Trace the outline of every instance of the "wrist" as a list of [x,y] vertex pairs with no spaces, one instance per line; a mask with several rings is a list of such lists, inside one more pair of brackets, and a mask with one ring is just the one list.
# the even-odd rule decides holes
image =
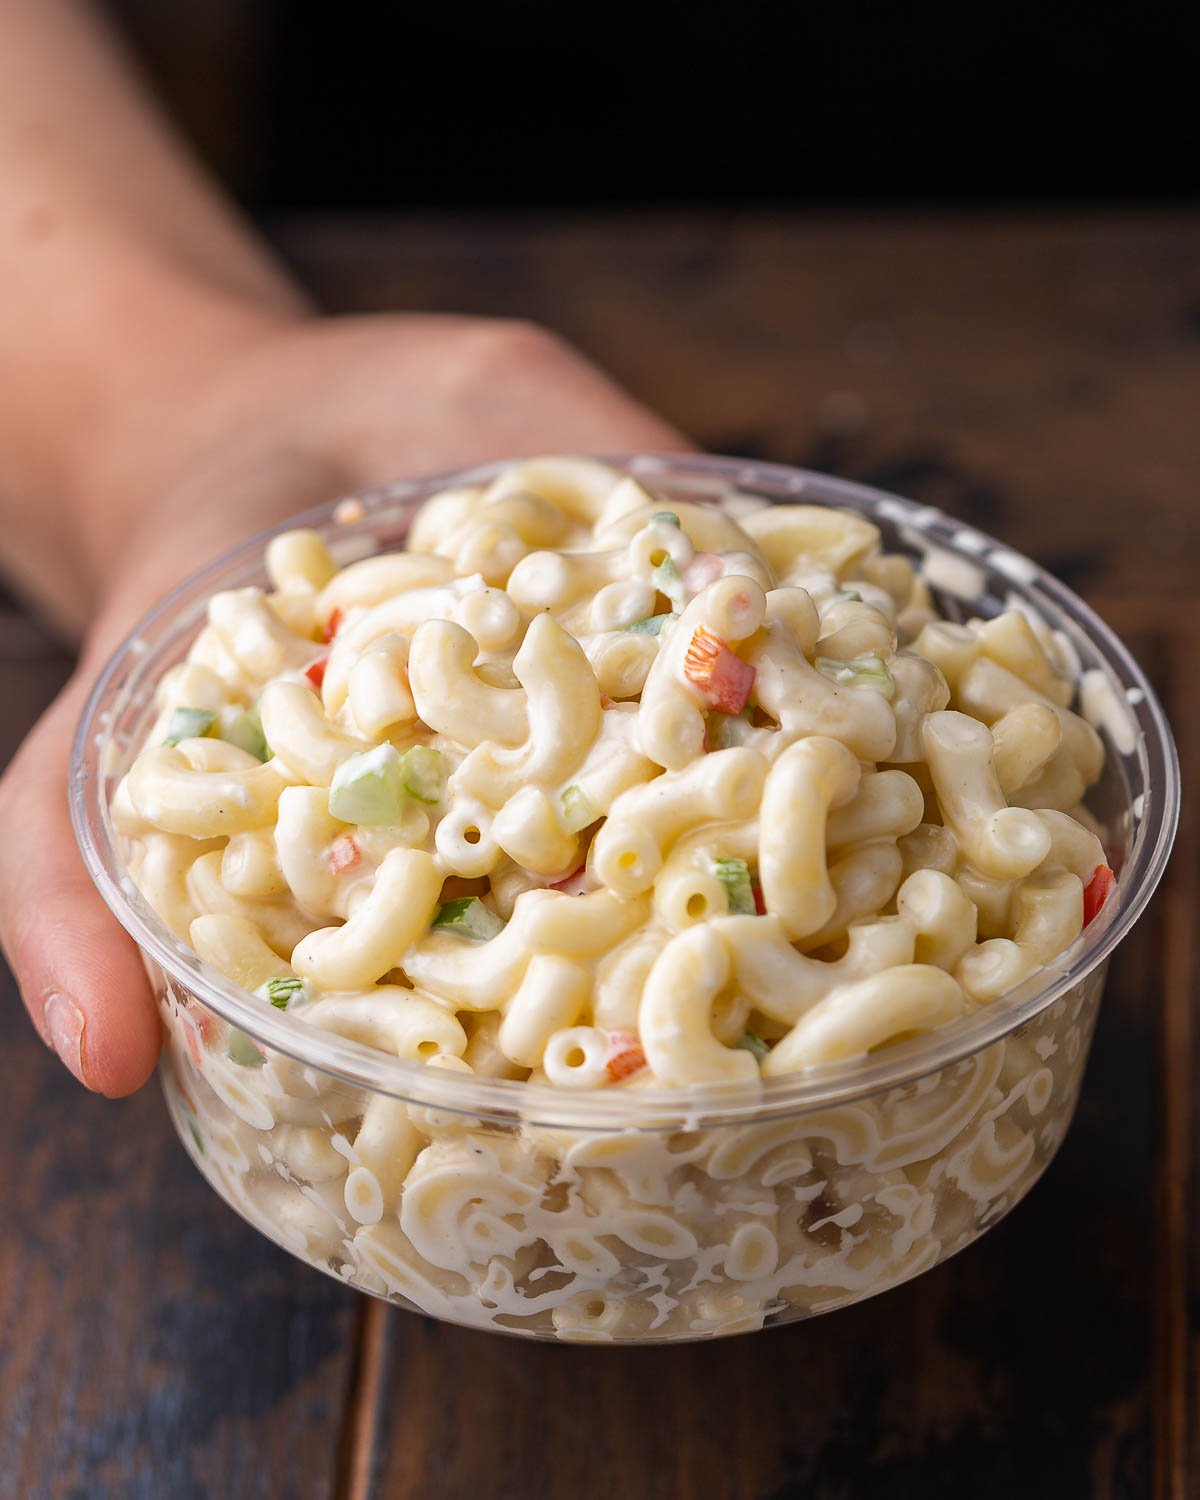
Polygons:
[[123,542],[177,475],[186,454],[200,442],[224,387],[254,352],[305,320],[309,313],[299,295],[249,296],[212,283],[161,272],[129,280],[118,295],[127,316],[113,320],[130,330],[121,355],[97,359],[97,378],[65,442],[62,428],[47,435],[58,444],[58,458],[50,481],[78,530],[89,588],[104,585]]
[[258,281],[230,284],[143,248],[92,244],[88,248],[86,277],[72,275],[78,263],[43,267],[41,294],[31,298],[29,311],[12,319],[0,340],[0,366],[13,372],[0,415],[0,493],[7,535],[0,537],[0,559],[55,621],[76,632],[111,572],[122,542],[169,480],[198,432],[223,376],[256,348],[309,316],[302,298],[267,262]]

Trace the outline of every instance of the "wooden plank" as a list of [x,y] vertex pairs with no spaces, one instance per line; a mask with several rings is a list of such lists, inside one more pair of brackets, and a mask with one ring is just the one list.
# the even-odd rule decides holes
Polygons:
[[[1185,795],[1179,836],[1163,896],[1166,949],[1165,982],[1162,1004],[1162,1126],[1158,1173],[1159,1229],[1155,1276],[1158,1299],[1156,1383],[1157,1438],[1156,1495],[1166,1500],[1185,1500],[1200,1481],[1197,1451],[1196,1319],[1192,1315],[1197,1284],[1194,1256],[1196,1216],[1200,1203],[1195,1171],[1200,1152],[1191,1098],[1200,1052],[1193,1015],[1198,998],[1195,926],[1199,902],[1197,818],[1193,799]],[[1170,639],[1170,711],[1187,785],[1188,770],[1200,763],[1200,720],[1194,682],[1200,635],[1193,621],[1190,630],[1173,630]]]
[[[0,1497],[27,1500],[327,1500],[334,1490],[338,1442],[354,1355],[353,1334],[361,1304],[354,1294],[277,1250],[216,1199],[178,1146],[155,1083],[120,1105],[85,1094],[43,1048],[26,1021],[6,970],[0,995],[0,1091],[7,1121],[0,1162]],[[29,649],[5,662],[4,752],[8,754],[64,675],[69,663],[30,627]]]
[[[1152,1167],[1159,1141],[1159,1006],[1168,990],[1167,902],[1158,901],[1114,960],[1077,1120],[1057,1160],[1026,1204],[966,1252],[912,1284],[833,1316],[754,1337],[667,1349],[607,1350],[531,1346],[399,1315],[390,1329],[376,1500],[523,1500],[618,1494],[630,1500],[896,1500],[962,1492],[984,1500],[1146,1497],[1153,1491],[1156,1445],[1168,1437],[1152,1403],[1152,1378],[1162,1314],[1148,1272],[1162,1239]],[[1122,619],[1129,641],[1162,688],[1168,686],[1166,644]]]
[[[1194,980],[1195,826],[1160,899],[1115,961],[1079,1116],[1059,1158],[1028,1204],[964,1255],[906,1288],[836,1316],[758,1337],[665,1350],[611,1351],[532,1346],[384,1313],[276,1252],[217,1203],[172,1142],[154,1091],[117,1108],[84,1098],[51,1064],[6,997],[0,1017],[0,1082],[14,1127],[0,1153],[0,1496],[252,1496],[501,1500],[619,1493],[633,1500],[839,1500],[963,1491],[979,1496],[1181,1496],[1197,1484],[1193,1255],[1197,1152],[1186,1098],[1198,1047],[1186,1000]],[[790,220],[685,216],[643,220],[409,221],[384,229],[300,226],[282,236],[294,257],[339,307],[420,306],[534,317],[559,327],[710,447],[809,462],[944,505],[1045,561],[1095,600],[1169,692],[1195,758],[1200,746],[1187,652],[1177,640],[1191,613],[1198,513],[1189,498],[1200,441],[1186,400],[1200,303],[1200,215],[1086,221]],[[62,661],[11,665],[17,633],[0,631],[22,711],[0,726],[7,740],[51,690]]]

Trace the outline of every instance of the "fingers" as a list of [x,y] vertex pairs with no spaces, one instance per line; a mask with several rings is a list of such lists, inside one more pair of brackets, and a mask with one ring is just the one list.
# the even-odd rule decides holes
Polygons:
[[113,1097],[130,1093],[149,1078],[161,1044],[159,1020],[138,950],[107,909],[83,867],[69,821],[66,793],[71,736],[87,690],[78,678],[63,693],[26,740],[0,784],[0,823],[7,835],[0,845],[0,939],[35,1027],[73,1073],[90,1088]]

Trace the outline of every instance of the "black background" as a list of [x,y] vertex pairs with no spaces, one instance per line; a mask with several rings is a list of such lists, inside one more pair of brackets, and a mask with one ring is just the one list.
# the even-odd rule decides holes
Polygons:
[[1197,56],[1185,10],[1042,6],[1036,13],[979,4],[950,10],[894,5],[641,3],[612,0],[602,6],[437,0],[421,4],[316,4],[306,0],[108,0],[185,130],[242,201],[262,211],[389,209],[418,206],[629,204],[794,206],[1190,199],[1200,190],[1195,103]]

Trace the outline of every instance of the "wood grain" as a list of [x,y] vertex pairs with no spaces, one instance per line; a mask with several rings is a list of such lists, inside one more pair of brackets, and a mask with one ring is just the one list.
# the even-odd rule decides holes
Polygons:
[[[1161,1033],[1163,1097],[1158,1183],[1160,1229],[1155,1268],[1158,1304],[1155,1392],[1158,1415],[1156,1493],[1165,1500],[1185,1500],[1200,1482],[1200,1469],[1196,1468],[1194,1404],[1196,1399],[1195,1319],[1189,1316],[1196,1290],[1194,1225],[1197,1199],[1193,1165],[1199,1158],[1192,1095],[1198,1059],[1196,1030],[1193,1019],[1197,998],[1195,921],[1200,900],[1196,808],[1186,793],[1180,831],[1166,888],[1161,897],[1166,951]],[[1200,713],[1191,682],[1200,639],[1194,630],[1172,635],[1169,648],[1172,719],[1185,776],[1200,763]]]
[[[646,1351],[544,1347],[456,1329],[366,1303],[271,1247],[214,1199],[174,1142],[154,1090],[118,1107],[82,1096],[34,1039],[5,989],[0,1036],[0,1500],[561,1500],[865,1500],[969,1494],[982,1500],[1179,1500],[1200,1490],[1197,1409],[1197,1113],[1189,1103],[1200,1043],[1195,1023],[1197,827],[1191,804],[1165,889],[1114,961],[1078,1118],[1059,1157],[1027,1203],[970,1250],[916,1282],[840,1314],[756,1337]],[[894,487],[994,530],[1080,587],[1133,647],[1165,698],[1190,768],[1200,755],[1193,575],[1198,558],[1200,441],[1192,394],[1200,366],[1200,215],[1055,219],[668,217],[419,220],[279,225],[278,239],[332,307],[350,310],[385,305],[534,317],[559,328],[709,447],[811,464]],[[7,756],[69,665],[29,621],[0,614],[0,660],[9,712],[0,725],[0,756]]]
[[[1123,946],[1113,964],[1078,1117],[1060,1155],[1029,1200],[979,1243],[927,1276],[858,1307],[757,1337],[654,1350],[591,1350],[533,1347],[401,1315],[392,1318],[376,1500],[525,1500],[618,1494],[631,1500],[859,1500],[968,1493],[983,1500],[1148,1497],[1155,1493],[1155,1452],[1177,1468],[1179,1432],[1156,1402],[1187,1400],[1175,1374],[1159,1396],[1151,1377],[1176,1289],[1155,1281],[1151,1268],[1178,1229],[1155,1190],[1160,1131],[1158,1010],[1168,993],[1167,903],[1158,902]],[[1162,688],[1170,685],[1167,643],[1130,624],[1111,601],[1107,608]]]
[[[361,1304],[356,1296],[277,1251],[215,1199],[176,1143],[156,1084],[119,1105],[85,1094],[52,1058],[24,1019],[8,970],[0,970],[0,1205],[0,1500],[327,1500],[333,1489],[339,1430],[350,1391],[352,1332]],[[4,759],[64,678],[70,663],[36,628],[0,610],[6,713],[0,724]]]

